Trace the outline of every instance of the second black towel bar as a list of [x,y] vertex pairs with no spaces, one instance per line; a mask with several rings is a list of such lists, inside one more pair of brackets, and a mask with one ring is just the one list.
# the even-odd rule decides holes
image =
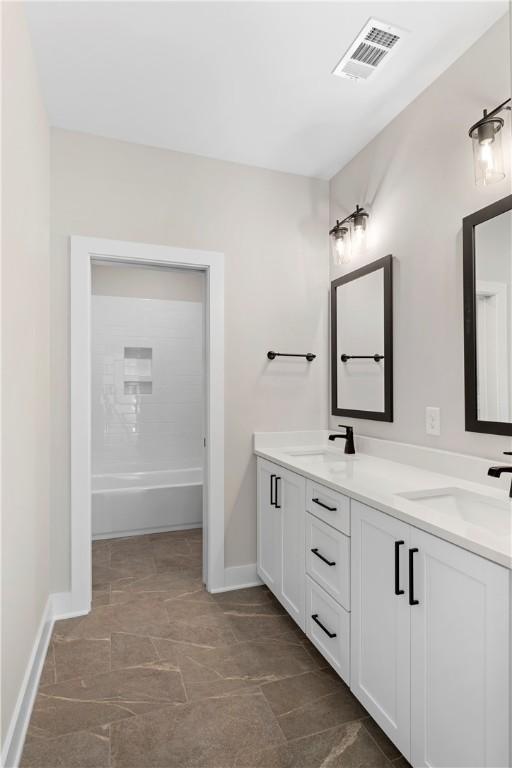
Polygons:
[[377,354],[371,355],[353,355],[341,354],[341,361],[345,363],[346,362],[351,359],[372,359],[376,362],[378,362],[383,359],[384,359],[384,355],[380,355],[376,353]]

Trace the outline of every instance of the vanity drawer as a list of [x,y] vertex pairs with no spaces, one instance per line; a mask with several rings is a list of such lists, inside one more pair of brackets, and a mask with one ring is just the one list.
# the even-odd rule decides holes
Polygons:
[[306,633],[310,640],[349,686],[350,683],[350,614],[336,602],[319,586],[308,576],[306,576]]
[[311,514],[306,514],[306,570],[309,575],[346,609],[350,611],[350,539],[344,534],[333,528]]
[[308,512],[319,518],[338,530],[350,536],[350,498],[308,479],[306,493],[306,508]]

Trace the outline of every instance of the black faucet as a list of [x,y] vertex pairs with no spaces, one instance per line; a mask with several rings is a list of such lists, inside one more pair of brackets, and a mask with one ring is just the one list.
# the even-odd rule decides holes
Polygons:
[[[489,476],[495,477],[499,478],[502,473],[512,473],[512,466],[494,466],[489,468],[488,473]],[[505,451],[503,455],[512,455],[512,451]],[[512,481],[511,483],[509,495],[512,499]]]
[[331,434],[328,439],[331,441],[341,438],[345,439],[345,445],[344,454],[355,454],[354,439],[353,427],[349,426],[342,425],[338,425],[346,430],[345,434]]

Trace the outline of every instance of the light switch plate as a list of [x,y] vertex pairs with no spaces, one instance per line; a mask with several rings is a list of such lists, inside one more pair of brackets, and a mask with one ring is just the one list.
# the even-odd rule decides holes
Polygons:
[[425,408],[426,430],[426,434],[438,436],[441,434],[440,413],[440,408],[430,406]]

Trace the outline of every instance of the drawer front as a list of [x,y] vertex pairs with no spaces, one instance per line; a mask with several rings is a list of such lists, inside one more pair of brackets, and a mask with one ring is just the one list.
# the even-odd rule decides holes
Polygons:
[[306,502],[307,511],[314,515],[338,530],[350,536],[350,498],[308,479],[307,487]]
[[310,514],[306,514],[306,569],[308,574],[347,610],[350,610],[350,538]]
[[308,576],[306,576],[306,633],[311,641],[348,685],[350,685],[350,614],[336,602],[319,586]]

